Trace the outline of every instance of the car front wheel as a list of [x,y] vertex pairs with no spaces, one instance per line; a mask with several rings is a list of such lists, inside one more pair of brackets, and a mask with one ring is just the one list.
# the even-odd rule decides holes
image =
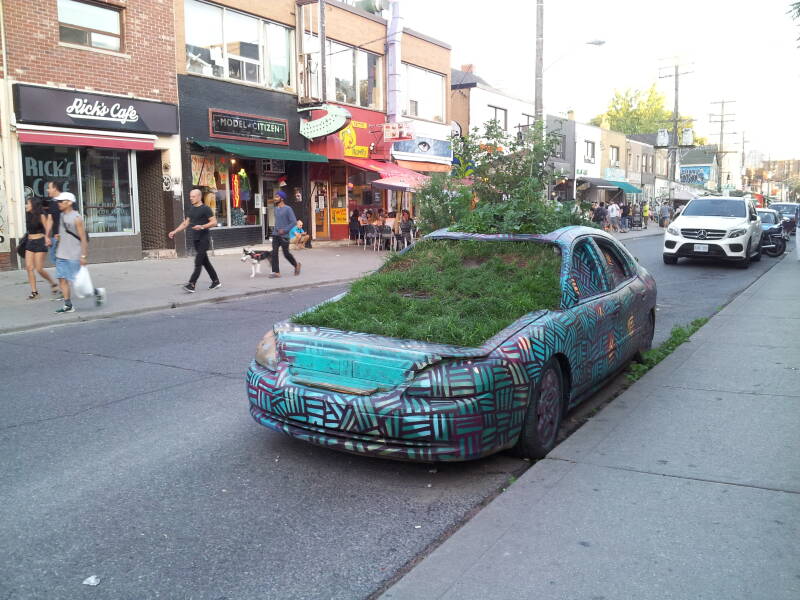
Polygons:
[[678,256],[672,256],[665,254],[664,253],[663,257],[663,261],[664,263],[669,265],[673,265],[677,264],[678,260]]
[[526,458],[537,459],[542,458],[555,446],[557,435],[561,422],[564,403],[564,388],[563,375],[557,359],[551,358],[544,366],[539,384],[532,386],[526,415],[523,425],[523,429],[515,449],[516,454]]
[[758,245],[757,252],[753,255],[752,260],[754,262],[759,262],[761,259],[762,254],[762,250],[761,245],[762,245],[761,240],[759,240]]
[[751,258],[751,243],[749,240],[748,243],[744,258],[737,263],[737,266],[742,269],[746,269],[750,266]]

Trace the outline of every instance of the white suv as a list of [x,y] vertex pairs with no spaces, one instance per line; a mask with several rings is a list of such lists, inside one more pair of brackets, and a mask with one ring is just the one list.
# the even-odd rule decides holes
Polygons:
[[667,264],[676,264],[679,257],[699,257],[735,261],[743,268],[747,268],[751,261],[758,261],[761,257],[761,222],[754,206],[750,200],[740,197],[702,197],[690,201],[681,214],[668,226],[664,236],[663,261]]

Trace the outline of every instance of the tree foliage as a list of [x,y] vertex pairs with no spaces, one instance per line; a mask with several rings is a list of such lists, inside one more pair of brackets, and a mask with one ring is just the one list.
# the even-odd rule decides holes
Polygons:
[[[672,112],[666,106],[666,96],[659,92],[654,84],[645,91],[628,89],[623,92],[616,91],[605,112],[592,119],[591,124],[597,126],[602,126],[612,130],[627,134],[639,134],[654,133],[661,129],[670,127],[668,123],[672,118]],[[701,145],[705,144],[705,139],[696,136],[695,145]],[[691,122],[691,117],[679,116],[680,121]]]
[[[794,2],[790,4],[789,14],[793,17],[792,18],[796,20],[800,20],[800,2]],[[800,37],[798,37],[798,41],[800,41]]]
[[485,124],[483,132],[475,128],[466,135],[451,138],[456,165],[450,174],[433,176],[416,195],[417,214],[422,230],[426,232],[445,227],[451,227],[455,230],[479,233],[545,233],[570,224],[587,224],[580,215],[581,211],[572,205],[565,205],[547,198],[548,185],[553,179],[548,162],[552,155],[558,138],[555,134],[544,136],[541,124],[523,131],[518,135],[508,135],[495,120]]

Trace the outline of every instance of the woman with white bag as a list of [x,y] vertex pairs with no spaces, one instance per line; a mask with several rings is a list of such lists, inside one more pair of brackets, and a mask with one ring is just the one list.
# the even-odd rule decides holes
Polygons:
[[88,241],[83,221],[80,215],[73,207],[74,195],[68,192],[62,192],[55,199],[61,212],[61,216],[59,228],[59,243],[56,253],[56,273],[64,299],[64,305],[55,312],[60,314],[74,312],[70,294],[70,283],[75,284],[76,294],[80,297],[94,293],[96,305],[100,306],[105,300],[105,289],[93,287],[86,267],[88,259]]

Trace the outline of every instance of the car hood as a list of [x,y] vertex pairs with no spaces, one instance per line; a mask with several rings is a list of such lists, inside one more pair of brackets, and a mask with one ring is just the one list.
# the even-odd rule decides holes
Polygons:
[[479,347],[464,347],[395,338],[302,325],[286,322],[276,324],[273,330],[275,335],[279,360],[287,368],[289,377],[297,383],[358,394],[368,394],[393,388],[413,378],[416,372],[446,359],[471,359],[485,357],[518,331],[543,317],[550,311],[540,310],[526,315],[499,332]]
[[671,224],[678,228],[701,229],[708,229],[729,230],[738,227],[748,227],[748,222],[747,218],[731,217],[695,216],[689,216],[681,215]]

